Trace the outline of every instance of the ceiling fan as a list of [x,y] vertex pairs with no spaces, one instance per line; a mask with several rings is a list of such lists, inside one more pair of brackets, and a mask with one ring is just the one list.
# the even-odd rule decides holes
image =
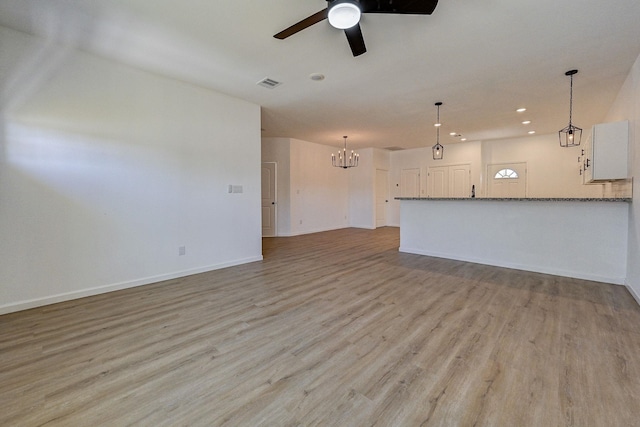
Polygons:
[[354,57],[358,56],[366,52],[363,35],[359,24],[361,13],[408,14],[430,15],[436,8],[438,0],[327,0],[328,7],[306,18],[273,36],[278,39],[284,39],[327,18],[333,27],[344,30]]

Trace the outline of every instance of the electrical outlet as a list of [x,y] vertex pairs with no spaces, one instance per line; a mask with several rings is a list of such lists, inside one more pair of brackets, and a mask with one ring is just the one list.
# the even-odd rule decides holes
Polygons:
[[186,255],[186,247],[184,246],[179,246],[178,250],[178,254],[179,256],[183,256]]

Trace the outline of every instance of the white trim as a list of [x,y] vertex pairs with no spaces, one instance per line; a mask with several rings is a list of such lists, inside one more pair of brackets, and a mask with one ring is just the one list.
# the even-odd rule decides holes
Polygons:
[[[494,266],[513,269],[553,275],[593,281],[618,285],[625,285],[625,277],[608,277],[596,275],[584,274],[579,272],[559,269],[548,268],[532,265],[528,265],[498,261],[493,259],[489,259],[459,256],[458,254],[434,252],[412,248],[400,247],[399,252],[421,255],[454,260]],[[640,299],[636,298],[640,305]]]
[[220,269],[264,260],[261,254],[260,256],[245,258],[204,267],[138,279],[130,281],[101,286],[39,298],[0,306],[0,315],[29,309],[52,304],[106,293],[145,285],[178,278]]
[[640,295],[638,295],[632,287],[632,286],[627,283],[625,283],[625,286],[629,292],[638,304],[639,306],[640,304]]
[[348,227],[355,228],[366,229],[373,230],[374,230],[378,227],[372,226],[369,224],[365,225],[363,224],[357,225],[359,224],[353,224]]

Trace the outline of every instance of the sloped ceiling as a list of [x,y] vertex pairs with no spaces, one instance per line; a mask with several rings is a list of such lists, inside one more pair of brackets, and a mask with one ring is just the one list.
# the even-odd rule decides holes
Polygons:
[[[441,0],[432,16],[365,14],[361,22],[368,52],[354,59],[343,33],[323,21],[285,40],[276,40],[273,35],[294,23],[326,7],[326,0],[215,0],[0,0],[0,25],[30,33],[157,73],[197,84],[261,105],[263,137],[289,137],[340,147],[343,135],[349,135],[350,147],[423,147],[435,144],[435,101],[441,101],[441,143],[460,143],[460,137],[448,136],[453,131],[472,141],[526,136],[529,129],[541,134],[556,132],[568,123],[569,81],[564,72],[575,67],[579,71],[574,80],[574,124],[585,128],[602,121],[640,51],[640,1],[634,0],[597,1],[593,0]],[[276,89],[266,89],[255,83],[267,77],[284,83]],[[322,73],[326,79],[315,82],[308,77],[313,73]],[[517,107],[527,107],[526,113],[516,113]]]

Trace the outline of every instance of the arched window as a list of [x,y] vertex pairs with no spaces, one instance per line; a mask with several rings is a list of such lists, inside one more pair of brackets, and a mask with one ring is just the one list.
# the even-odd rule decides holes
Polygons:
[[494,177],[494,179],[515,179],[519,178],[517,172],[511,169],[503,169],[499,171],[498,171]]

